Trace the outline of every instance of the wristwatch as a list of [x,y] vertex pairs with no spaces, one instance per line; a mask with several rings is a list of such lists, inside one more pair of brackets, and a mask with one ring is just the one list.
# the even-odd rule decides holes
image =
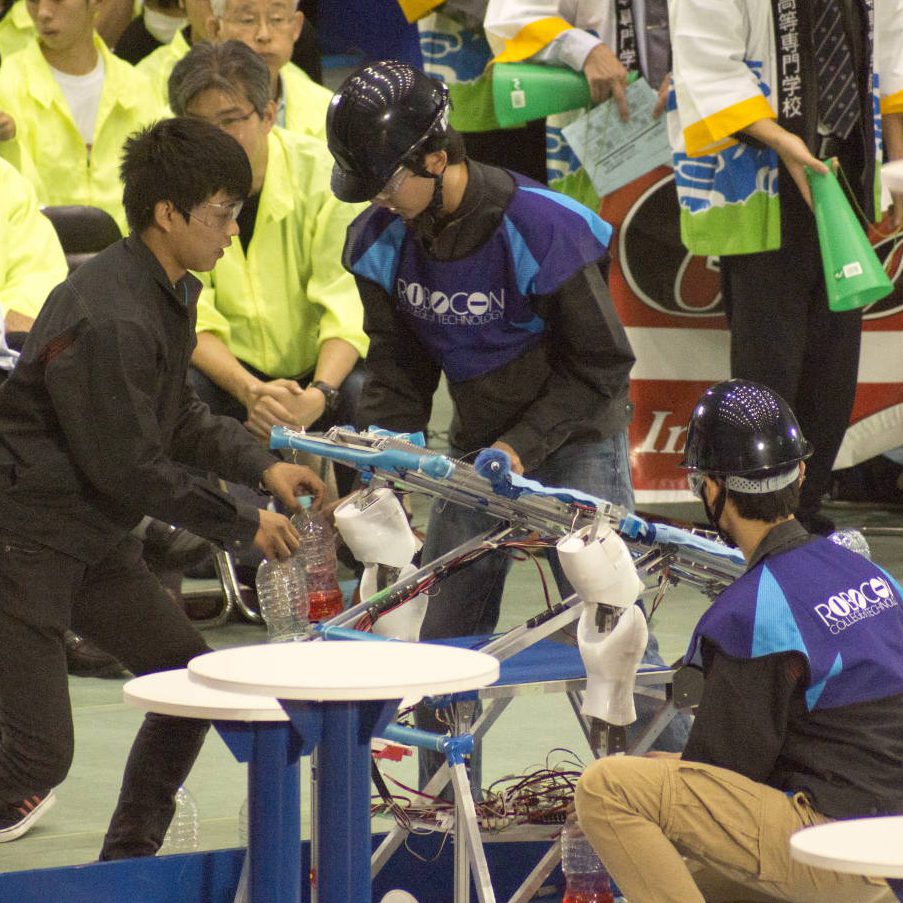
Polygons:
[[320,390],[323,394],[325,398],[325,410],[331,412],[337,406],[339,398],[339,390],[322,380],[315,380],[310,383],[309,386]]

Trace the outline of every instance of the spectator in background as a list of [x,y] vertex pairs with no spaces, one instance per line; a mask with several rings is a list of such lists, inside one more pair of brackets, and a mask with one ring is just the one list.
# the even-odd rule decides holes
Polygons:
[[159,116],[162,108],[146,78],[113,55],[93,29],[98,0],[33,0],[25,5],[36,26],[37,36],[22,51],[3,61],[0,83],[0,110],[7,118],[0,126],[0,154],[33,182],[40,203],[53,205],[84,204],[99,207],[112,215],[123,232],[127,231],[118,174],[122,145],[130,132]]
[[691,254],[719,256],[722,293],[731,332],[731,375],[767,384],[789,402],[814,447],[796,516],[810,532],[830,534],[835,526],[819,509],[830,484],[832,466],[849,422],[857,385],[862,311],[830,311],[806,171],[827,172],[823,160],[836,156],[855,205],[870,222],[881,217],[876,207],[876,168],[885,149],[890,158],[903,158],[903,1],[823,0],[812,15],[772,13],[771,4],[745,0],[725,6],[708,0],[682,0],[672,7],[671,28],[676,106],[669,115],[683,240]]
[[[19,347],[50,291],[68,276],[68,269],[63,251],[52,224],[40,211],[33,186],[8,163],[0,158],[0,185],[4,186],[0,198],[0,304],[6,336],[5,342]],[[0,368],[7,370],[12,368],[12,357],[3,353]]]
[[131,21],[116,44],[114,50],[115,54],[130,63],[135,65],[160,47],[171,42],[179,31],[187,24],[181,0],[145,0],[142,13]]
[[[629,119],[629,112],[625,94],[629,69],[639,71],[660,95],[652,114],[658,117],[664,110],[670,65],[667,0],[601,0],[591,3],[569,3],[564,0],[488,0],[485,19],[486,36],[496,55],[493,62],[525,62],[568,67],[585,74],[595,104],[613,98],[622,119]],[[600,199],[560,130],[575,117],[571,112],[548,117],[548,184],[597,210]]]
[[297,0],[211,0],[213,18],[207,27],[212,39],[221,41],[233,39],[241,41],[260,54],[266,63],[270,73],[272,99],[276,102],[276,124],[291,131],[309,135],[325,140],[325,119],[332,92],[317,84],[301,69],[291,61],[294,46],[302,31],[304,16],[297,8]]
[[367,349],[362,307],[352,276],[341,266],[341,249],[347,227],[360,208],[337,201],[330,190],[331,160],[323,142],[274,127],[276,103],[271,98],[270,73],[262,58],[240,41],[198,44],[175,66],[168,86],[172,111],[216,124],[240,141],[251,162],[253,181],[250,195],[239,217],[240,234],[207,277],[199,304],[197,345],[192,358],[195,386],[214,411],[238,417],[256,435],[265,440],[273,425],[322,429],[336,422],[353,423],[363,375],[360,361]]
[[[25,0],[0,0],[0,60],[25,47],[35,35],[35,28],[27,9]],[[97,31],[108,47],[114,47],[120,35],[132,17],[132,0],[98,0],[98,10],[96,22]]]
[[176,33],[170,41],[162,45],[145,57],[135,67],[150,79],[159,96],[160,103],[166,105],[168,79],[175,65],[189,50],[195,44],[209,39],[208,26],[212,17],[210,0],[182,0],[183,5],[188,24]]

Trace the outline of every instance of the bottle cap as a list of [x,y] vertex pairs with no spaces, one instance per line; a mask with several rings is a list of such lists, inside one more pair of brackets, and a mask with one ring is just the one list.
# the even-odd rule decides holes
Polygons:
[[312,496],[308,495],[301,495],[296,497],[296,500],[301,507],[305,509],[311,508],[312,504]]

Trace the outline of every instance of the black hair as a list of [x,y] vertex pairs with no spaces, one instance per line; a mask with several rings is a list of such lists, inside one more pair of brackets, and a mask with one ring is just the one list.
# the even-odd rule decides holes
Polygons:
[[776,491],[760,494],[744,493],[732,489],[728,490],[729,496],[734,503],[738,513],[742,518],[772,523],[785,518],[795,513],[799,506],[800,499],[801,483],[800,479],[795,479],[792,483]]
[[[412,156],[410,161],[422,167],[426,156],[431,153],[442,151],[447,151],[449,166],[463,162],[466,156],[466,150],[463,137],[452,126],[447,126],[444,131],[430,135],[417,149],[416,154]],[[410,167],[416,172],[416,167]],[[407,160],[404,165],[409,165]]]
[[191,210],[221,191],[236,199],[244,199],[250,193],[252,180],[250,164],[244,150],[236,140],[218,127],[197,119],[179,117],[163,120],[132,134],[125,143],[119,175],[124,185],[123,202],[129,227],[134,233],[141,233],[153,223],[155,205],[161,201],[170,201],[187,219]]
[[195,43],[189,52],[176,63],[168,82],[168,96],[170,108],[176,115],[186,115],[191,104],[199,95],[209,90],[218,90],[230,96],[244,95],[259,116],[263,116],[271,97],[270,75],[266,63],[262,57],[241,41],[230,40],[216,44],[206,41]]

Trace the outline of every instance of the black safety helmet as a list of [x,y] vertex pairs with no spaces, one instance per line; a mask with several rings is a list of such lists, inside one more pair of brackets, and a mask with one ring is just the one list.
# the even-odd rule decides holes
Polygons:
[[340,200],[351,202],[370,200],[385,186],[397,169],[416,154],[430,136],[446,134],[448,126],[449,96],[446,86],[406,63],[391,60],[368,64],[347,78],[333,97],[327,113],[327,139],[329,149],[336,161],[331,182],[333,192]]
[[776,470],[784,470],[811,456],[813,449],[802,433],[793,411],[781,396],[766,386],[749,380],[734,379],[710,386],[695,405],[689,424],[684,458],[680,467],[715,475],[765,475]]

